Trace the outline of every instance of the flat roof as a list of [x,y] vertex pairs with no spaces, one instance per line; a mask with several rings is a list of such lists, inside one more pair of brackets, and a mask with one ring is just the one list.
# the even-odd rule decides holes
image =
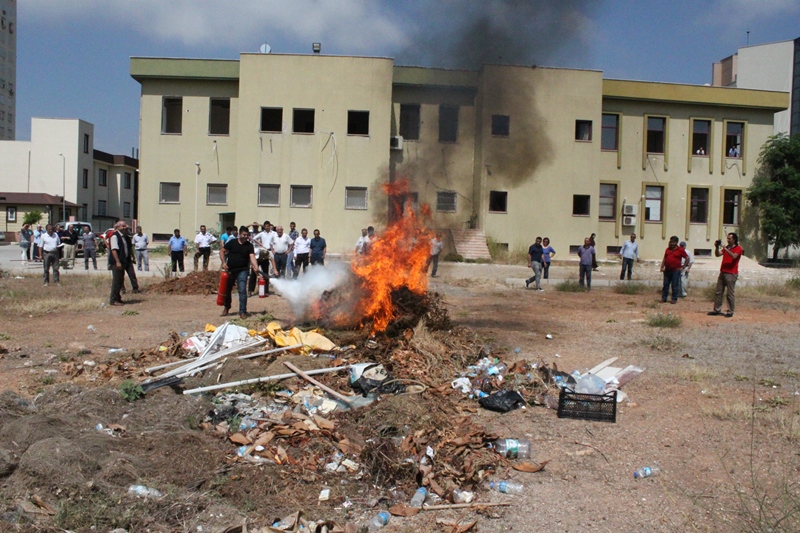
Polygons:
[[676,103],[758,108],[775,112],[781,111],[789,108],[790,96],[788,92],[771,91],[736,88],[625,80],[603,79],[603,98],[609,98],[653,101]]
[[145,79],[153,78],[234,80],[239,80],[239,60],[200,59],[178,58],[162,58],[130,57],[130,76],[140,82]]
[[438,68],[405,66],[395,66],[393,70],[393,85],[423,86],[456,87],[477,87],[478,81],[478,72],[469,70],[455,70]]

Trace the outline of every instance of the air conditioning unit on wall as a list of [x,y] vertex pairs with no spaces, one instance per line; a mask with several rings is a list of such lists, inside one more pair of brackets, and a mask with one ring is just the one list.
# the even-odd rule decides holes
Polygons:
[[403,148],[403,137],[401,136],[391,136],[390,141],[390,149],[393,150],[402,150]]
[[638,213],[638,206],[634,204],[627,204],[623,205],[623,215],[626,216],[636,216]]
[[624,216],[623,219],[623,226],[635,226],[636,224],[636,220],[635,216]]

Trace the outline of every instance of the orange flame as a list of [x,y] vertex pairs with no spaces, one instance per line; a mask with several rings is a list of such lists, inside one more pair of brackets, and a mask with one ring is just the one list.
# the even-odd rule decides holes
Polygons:
[[386,231],[371,243],[366,254],[360,256],[352,263],[352,271],[359,279],[363,295],[360,305],[363,319],[372,320],[372,332],[384,331],[395,315],[392,299],[392,291],[406,286],[411,291],[418,294],[426,292],[428,285],[427,269],[430,247],[430,235],[423,225],[421,218],[427,218],[430,212],[427,205],[421,208],[422,217],[418,216],[409,201],[397,202],[397,198],[404,198],[408,191],[408,184],[405,180],[384,184],[383,189],[395,203],[396,210]]

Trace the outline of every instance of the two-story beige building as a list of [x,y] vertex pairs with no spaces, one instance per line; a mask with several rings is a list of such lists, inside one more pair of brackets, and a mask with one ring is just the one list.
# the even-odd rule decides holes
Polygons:
[[378,186],[388,180],[409,179],[412,202],[431,205],[431,226],[443,230],[472,228],[510,250],[526,250],[536,235],[548,236],[562,257],[596,232],[599,256],[613,255],[631,232],[637,232],[643,257],[660,258],[669,236],[677,235],[700,255],[709,254],[715,240],[728,231],[754,232],[745,222],[742,192],[750,184],[760,147],[772,132],[773,113],[789,106],[788,93],[604,79],[600,71],[487,65],[476,72],[395,66],[389,58],[300,55],[241,54],[240,61],[131,58],[131,75],[142,84],[140,218],[156,238],[167,238],[175,227],[187,232],[202,224],[216,228],[267,221],[320,229],[332,253],[349,253],[365,225],[384,226],[390,209]]

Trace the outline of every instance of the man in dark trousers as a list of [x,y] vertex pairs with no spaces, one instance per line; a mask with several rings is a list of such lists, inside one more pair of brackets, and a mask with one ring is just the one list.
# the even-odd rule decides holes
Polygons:
[[136,282],[135,271],[131,277],[133,269],[133,264],[131,260],[132,253],[131,248],[131,242],[127,235],[128,226],[124,220],[118,220],[114,226],[114,232],[109,239],[110,243],[109,248],[109,262],[112,267],[112,281],[110,299],[110,305],[115,306],[122,306],[121,293],[124,283],[124,276],[127,271],[134,287],[134,292],[138,292],[138,283]]
[[727,301],[728,309],[724,316],[729,318],[733,317],[735,309],[735,285],[738,278],[738,266],[740,259],[743,254],[743,250],[738,241],[738,235],[730,232],[727,236],[727,246],[723,247],[720,239],[715,242],[715,257],[723,257],[715,291],[714,309],[707,314],[713,316],[718,315],[722,315],[722,304],[723,294],[727,291]]
[[239,317],[243,319],[247,318],[247,281],[250,269],[258,273],[258,278],[263,277],[256,262],[254,246],[249,240],[250,235],[247,226],[240,226],[238,239],[229,239],[220,251],[220,258],[223,270],[229,273],[228,282],[226,288],[223,312],[221,316],[226,316],[230,309],[232,301],[231,294],[234,282],[237,286],[239,297]]
[[543,267],[543,253],[542,238],[537,236],[535,240],[535,243],[530,246],[528,252],[528,266],[533,269],[534,274],[533,277],[526,279],[525,283],[527,289],[532,282],[535,282],[535,289],[538,291],[544,291],[541,287],[541,282]]
[[678,246],[679,238],[675,236],[670,237],[668,248],[665,251],[660,270],[663,274],[663,285],[661,302],[666,303],[669,291],[670,285],[672,286],[672,293],[671,304],[676,304],[680,291],[680,278],[682,270],[682,259],[689,259],[686,251],[682,248]]

